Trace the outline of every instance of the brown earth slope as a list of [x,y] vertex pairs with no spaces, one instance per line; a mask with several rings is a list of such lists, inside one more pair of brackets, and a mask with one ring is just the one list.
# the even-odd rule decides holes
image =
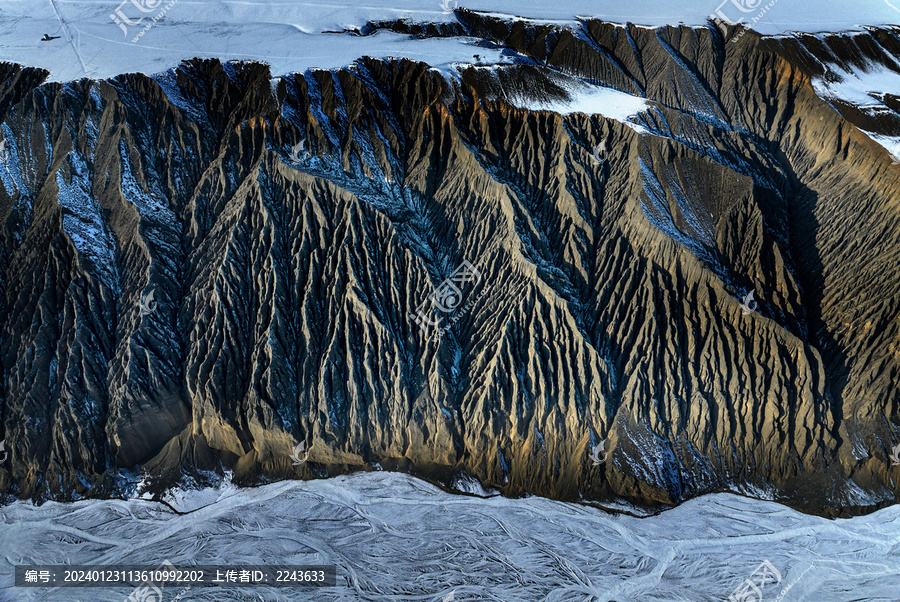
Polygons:
[[[513,61],[494,70],[470,66],[451,81],[422,63],[362,58],[353,68],[272,79],[266,65],[194,60],[159,76],[126,75],[110,80],[41,85],[47,73],[5,64],[0,110],[7,155],[0,179],[0,403],[8,459],[0,465],[0,490],[16,496],[59,499],[120,493],[125,469],[141,466],[163,485],[229,467],[241,482],[319,476],[381,465],[448,482],[463,472],[510,495],[527,492],[563,499],[627,497],[645,503],[673,503],[706,492],[730,488],[822,513],[856,512],[897,501],[899,471],[888,454],[900,440],[900,166],[858,127],[872,128],[865,113],[835,109],[812,89],[827,55],[842,58],[840,37],[824,38],[834,54],[800,38],[762,38],[715,27],[644,29],[585,20],[578,28],[516,23],[459,10],[459,24],[427,34],[474,36],[507,49]],[[516,108],[515,98],[559,98],[576,79],[648,98],[649,108],[631,125],[603,117]],[[465,260],[478,270],[453,313],[430,312],[444,330],[425,332],[413,319],[418,307]],[[858,36],[877,41],[864,59],[884,63],[900,55],[898,31],[879,29]],[[301,441],[310,455],[297,466],[290,456]],[[590,455],[605,440],[606,461],[597,466]],[[740,302],[752,290],[759,307],[748,313]],[[598,162],[591,151],[601,141],[608,151]]]

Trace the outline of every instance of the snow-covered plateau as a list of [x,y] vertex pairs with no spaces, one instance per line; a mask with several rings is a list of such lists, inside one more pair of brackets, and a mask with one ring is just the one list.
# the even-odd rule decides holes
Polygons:
[[[812,2],[808,0],[778,0],[765,4],[760,0],[633,0],[627,3],[605,2],[522,0],[376,0],[372,2],[299,2],[268,0],[5,0],[0,8],[0,59],[49,69],[52,81],[72,81],[83,77],[107,78],[128,72],[156,73],[174,67],[182,60],[197,57],[225,60],[255,60],[270,63],[274,75],[346,66],[362,55],[406,57],[436,66],[470,60],[475,52],[490,60],[490,53],[463,38],[419,39],[386,31],[363,37],[342,32],[359,30],[369,22],[403,19],[420,23],[454,22],[454,9],[461,8],[518,18],[570,23],[580,16],[647,26],[678,25],[704,26],[711,15],[751,25],[757,32],[774,35],[794,31],[812,32],[853,30],[864,26],[900,23],[900,8],[895,0],[869,0]],[[42,35],[59,38],[42,42]]]
[[176,564],[334,564],[337,568],[337,587],[321,589],[241,588],[166,588],[164,600],[342,600],[643,601],[726,600],[735,592],[748,593],[737,600],[801,601],[898,600],[900,589],[900,505],[867,516],[833,520],[803,514],[778,504],[727,494],[708,495],[655,515],[642,517],[535,497],[512,499],[454,494],[400,473],[368,472],[322,480],[281,482],[253,489],[239,489],[227,484],[218,488],[172,494],[169,505],[139,499],[42,504],[17,502],[0,510],[4,527],[0,532],[0,600],[122,601],[133,589],[13,588],[13,565],[28,564]]

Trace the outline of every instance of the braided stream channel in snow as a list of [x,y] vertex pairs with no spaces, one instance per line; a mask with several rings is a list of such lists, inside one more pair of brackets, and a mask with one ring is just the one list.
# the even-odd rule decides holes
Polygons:
[[[135,588],[14,588],[14,564],[159,565],[164,559],[178,566],[194,565],[332,564],[337,566],[337,586],[324,588],[228,587],[163,588],[163,600],[243,600],[247,601],[356,600],[626,601],[725,600],[738,591],[738,601],[900,600],[900,505],[861,518],[831,520],[803,514],[778,504],[724,493],[708,495],[655,515],[642,517],[535,497],[513,499],[452,494],[405,474],[369,472],[314,481],[286,481],[246,490],[226,484],[216,489],[174,492],[168,505],[141,499],[34,504],[20,501],[0,509],[0,600],[83,601],[123,601]],[[778,574],[762,580],[754,578],[765,561]]]

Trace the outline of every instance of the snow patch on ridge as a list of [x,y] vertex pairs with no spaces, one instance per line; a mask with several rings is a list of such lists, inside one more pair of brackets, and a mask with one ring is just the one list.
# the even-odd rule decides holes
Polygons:
[[72,241],[79,255],[91,262],[94,272],[106,287],[114,291],[118,291],[118,280],[115,267],[116,242],[103,217],[103,211],[91,193],[89,184],[76,176],[74,172],[81,173],[89,173],[86,163],[77,153],[72,152],[68,156],[73,166],[71,180],[67,181],[61,170],[56,173],[56,181],[58,188],[58,203],[63,208],[62,215],[63,229]]
[[853,72],[847,71],[835,64],[828,64],[831,75],[827,78],[821,77],[813,78],[812,85],[818,96],[826,100],[833,99],[838,99],[861,108],[889,109],[879,98],[884,92],[900,90],[900,74],[884,66],[871,65],[867,70],[861,70]]
[[[900,73],[882,65],[869,64],[865,69],[852,72],[833,64],[828,64],[829,73],[828,77],[819,77],[812,80],[813,87],[817,95],[828,102],[837,100],[854,106],[871,115],[890,114],[894,111],[883,102],[884,92],[900,90]],[[873,140],[885,148],[893,157],[895,161],[900,162],[900,136],[890,136],[862,130]]]
[[869,137],[882,146],[892,155],[892,161],[897,164],[900,164],[900,136],[891,137],[864,131]]
[[515,106],[533,111],[542,110],[551,111],[565,115],[576,113],[583,113],[588,115],[599,114],[627,125],[639,133],[644,134],[649,133],[647,129],[631,121],[641,113],[649,109],[649,105],[646,99],[635,96],[606,87],[587,85],[579,85],[567,88],[570,100],[561,100],[543,101],[535,99],[523,99],[515,102]]

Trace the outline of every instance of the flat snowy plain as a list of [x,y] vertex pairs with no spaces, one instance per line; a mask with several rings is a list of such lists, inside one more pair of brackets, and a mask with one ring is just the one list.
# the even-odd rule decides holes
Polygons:
[[[419,40],[387,32],[365,37],[334,33],[363,27],[368,21],[406,19],[418,22],[454,21],[453,9],[458,7],[532,19],[569,22],[580,16],[599,18],[612,22],[653,26],[685,24],[703,26],[710,15],[719,11],[730,20],[742,19],[761,33],[773,35],[791,31],[846,31],[868,25],[900,23],[900,0],[775,0],[771,9],[765,0],[601,0],[590,2],[577,0],[372,0],[368,2],[264,0],[4,0],[0,5],[0,59],[50,69],[52,81],[72,81],[83,77],[106,78],[129,72],[157,73],[178,65],[181,60],[197,57],[231,60],[250,59],[270,63],[274,75],[346,66],[362,55],[406,57],[427,62],[435,67],[456,62],[471,62],[475,52],[490,59],[490,54],[461,38]],[[45,42],[40,41],[44,34],[61,38]],[[148,24],[150,28],[133,41]],[[736,8],[740,3],[749,13]]]
[[370,472],[306,482],[287,481],[252,489],[220,488],[176,493],[171,502],[183,515],[162,504],[136,499],[125,501],[84,501],[71,504],[17,502],[0,510],[0,600],[83,601],[122,601],[133,589],[33,589],[12,587],[13,565],[34,563],[129,564],[158,565],[165,560],[178,564],[336,564],[338,586],[325,589],[275,589],[165,588],[165,599],[271,601],[326,600],[463,601],[672,601],[725,600],[767,560],[781,577],[761,588],[762,600],[825,602],[900,599],[900,505],[849,520],[829,520],[796,512],[779,504],[727,494],[708,495],[646,518],[611,514],[592,507],[534,497],[520,499],[482,498],[447,493],[423,481],[398,473]]

